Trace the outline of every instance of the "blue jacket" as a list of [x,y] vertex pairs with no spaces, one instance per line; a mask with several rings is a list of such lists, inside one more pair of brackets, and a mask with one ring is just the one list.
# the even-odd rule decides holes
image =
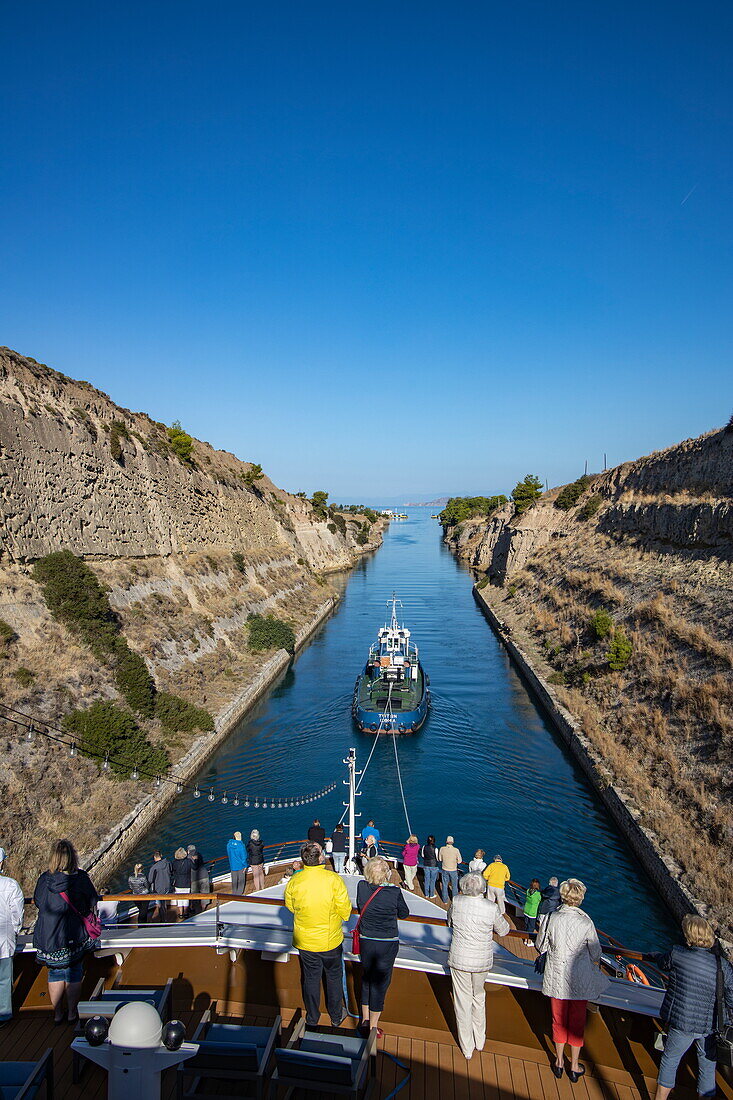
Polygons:
[[244,843],[240,840],[232,838],[227,842],[227,853],[231,872],[239,871],[247,868],[248,864],[246,851]]
[[[716,956],[706,948],[676,945],[667,953],[645,954],[644,959],[652,962],[669,973],[668,985],[659,1016],[671,1027],[690,1035],[708,1035],[714,1031],[716,987]],[[727,960],[722,959],[724,986],[724,996],[728,1020],[733,1019],[733,968]]]

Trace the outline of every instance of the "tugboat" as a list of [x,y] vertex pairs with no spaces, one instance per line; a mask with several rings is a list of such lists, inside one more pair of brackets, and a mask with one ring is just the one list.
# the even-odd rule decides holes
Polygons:
[[417,646],[410,641],[410,630],[397,622],[397,598],[393,595],[391,602],[391,622],[379,630],[377,642],[371,646],[364,670],[356,680],[352,708],[353,719],[362,732],[405,733],[418,731],[426,719],[430,703],[429,677],[425,673],[419,659]]

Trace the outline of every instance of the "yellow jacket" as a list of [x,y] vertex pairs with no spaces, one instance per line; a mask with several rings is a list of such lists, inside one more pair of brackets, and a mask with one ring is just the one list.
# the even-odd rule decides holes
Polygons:
[[291,877],[286,886],[284,897],[285,905],[294,915],[293,946],[307,951],[321,952],[330,950],[339,946],[343,940],[342,922],[351,915],[351,903],[343,878],[322,864],[315,866],[307,866]]
[[504,889],[506,883],[510,878],[510,871],[506,864],[502,862],[491,862],[483,872],[483,876],[490,887]]

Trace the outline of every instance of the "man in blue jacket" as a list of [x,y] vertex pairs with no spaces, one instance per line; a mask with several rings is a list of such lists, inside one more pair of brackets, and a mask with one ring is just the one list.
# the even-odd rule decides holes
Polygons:
[[243,844],[241,832],[236,831],[226,845],[231,874],[232,893],[244,896],[245,890],[246,873],[248,865],[245,845]]

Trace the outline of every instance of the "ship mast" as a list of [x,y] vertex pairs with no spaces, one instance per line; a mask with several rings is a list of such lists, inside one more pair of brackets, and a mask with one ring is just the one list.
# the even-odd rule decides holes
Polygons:
[[347,804],[348,810],[348,872],[354,874],[356,870],[355,853],[356,844],[355,837],[355,820],[357,815],[355,809],[355,800],[358,794],[356,787],[356,778],[358,774],[356,770],[356,750],[352,747],[349,751],[349,755],[344,761],[348,769],[348,779],[343,782],[349,786],[349,799]]

